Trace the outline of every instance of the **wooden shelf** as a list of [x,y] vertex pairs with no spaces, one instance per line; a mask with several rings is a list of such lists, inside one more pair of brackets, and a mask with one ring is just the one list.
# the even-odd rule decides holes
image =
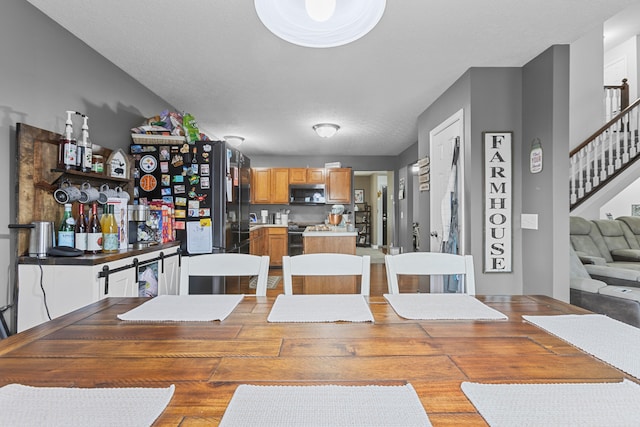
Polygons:
[[130,183],[130,179],[123,178],[111,177],[106,175],[93,172],[84,172],[71,169],[70,170],[54,168],[50,172],[56,172],[61,174],[59,178],[54,181],[54,185],[61,177],[76,177],[80,180],[100,181],[104,181],[121,183],[126,185]]
[[357,246],[364,247],[369,247],[371,244],[371,206],[364,204],[362,206],[358,206],[359,210],[354,211],[355,221],[355,226],[358,231],[358,234],[356,242]]

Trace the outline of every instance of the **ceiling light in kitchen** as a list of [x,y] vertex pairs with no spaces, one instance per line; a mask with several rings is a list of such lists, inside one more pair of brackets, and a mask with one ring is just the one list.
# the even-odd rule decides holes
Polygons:
[[238,147],[244,140],[244,138],[240,136],[235,136],[229,135],[231,136],[224,136],[224,139],[225,141],[233,146]]
[[335,135],[340,128],[338,125],[330,123],[320,123],[322,124],[317,124],[312,127],[320,137],[325,138],[329,138]]
[[386,0],[353,0],[347,1],[321,0],[254,0],[256,11],[263,24],[275,35],[291,43],[306,47],[323,48],[340,46],[354,41],[364,36],[375,27],[380,20],[385,10]]

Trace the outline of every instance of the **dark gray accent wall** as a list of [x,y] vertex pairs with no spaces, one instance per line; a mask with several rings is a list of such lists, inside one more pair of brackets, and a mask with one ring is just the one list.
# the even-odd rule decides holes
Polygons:
[[[522,197],[522,213],[538,214],[538,230],[523,230],[524,294],[542,294],[566,301],[569,299],[569,238],[568,234],[569,224],[568,172],[569,134],[569,45],[551,47],[523,67],[523,116]],[[534,138],[539,138],[543,148],[543,171],[537,174],[529,174],[529,145]]]
[[[399,246],[405,252],[411,252],[413,248],[412,234],[413,232],[412,226],[414,221],[419,221],[419,218],[414,218],[414,212],[418,211],[415,207],[419,202],[416,191],[414,191],[414,181],[410,166],[418,160],[418,143],[416,142],[399,155],[397,160],[398,168],[395,174],[394,184],[395,216],[395,245]],[[400,180],[404,180],[404,199],[399,198]]]
[[[465,242],[466,252],[474,256],[477,293],[482,294],[520,294],[522,290],[522,244],[519,223],[521,200],[519,189],[521,184],[521,169],[517,160],[521,155],[522,116],[521,112],[522,98],[521,68],[472,68],[463,75],[433,104],[419,117],[419,152],[421,157],[429,154],[429,132],[459,110],[464,109],[465,189],[465,219],[464,226],[466,230]],[[513,208],[513,268],[511,273],[483,274],[483,246],[484,242],[483,225],[483,186],[482,135],[484,131],[513,131],[514,181]],[[423,250],[429,250],[429,192],[420,193],[420,208],[421,238]]]
[[[0,107],[0,146],[5,154],[0,157],[0,199],[14,201],[15,177],[15,143],[16,123],[20,122],[57,132],[63,132],[65,119],[65,110],[77,110],[89,116],[90,136],[94,143],[110,148],[128,148],[130,141],[130,128],[139,125],[143,119],[171,107],[163,100],[24,0],[3,0],[0,4]],[[0,307],[9,302],[13,296],[9,290],[13,287],[15,263],[14,232],[8,233],[7,224],[13,222],[16,214],[13,205],[6,202],[0,212],[0,239],[0,270],[10,272],[9,277],[0,282]]]

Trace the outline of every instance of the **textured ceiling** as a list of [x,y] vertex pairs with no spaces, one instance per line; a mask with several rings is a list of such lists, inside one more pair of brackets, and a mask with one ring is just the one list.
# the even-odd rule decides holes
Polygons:
[[[194,114],[202,131],[210,136],[239,135],[246,138],[240,149],[248,155],[396,155],[417,141],[417,117],[471,66],[522,66],[551,45],[570,43],[629,5],[638,5],[636,0],[388,0],[386,10],[378,26],[366,36],[349,45],[326,49],[306,48],[290,44],[276,37],[262,25],[250,0],[63,0],[27,0],[32,4],[151,90],[179,109]],[[335,122],[342,128],[332,139],[319,139],[310,128],[318,122]]]

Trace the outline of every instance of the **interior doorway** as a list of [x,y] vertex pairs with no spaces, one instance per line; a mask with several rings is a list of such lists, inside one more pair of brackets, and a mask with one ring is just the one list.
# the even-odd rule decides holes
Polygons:
[[390,189],[394,188],[394,171],[354,171],[354,181],[353,186],[354,192],[358,190],[358,194],[363,194],[363,203],[356,204],[358,209],[368,208],[370,211],[371,222],[369,227],[371,247],[386,251],[389,246],[394,245],[394,235],[393,231],[395,226],[393,193]]

